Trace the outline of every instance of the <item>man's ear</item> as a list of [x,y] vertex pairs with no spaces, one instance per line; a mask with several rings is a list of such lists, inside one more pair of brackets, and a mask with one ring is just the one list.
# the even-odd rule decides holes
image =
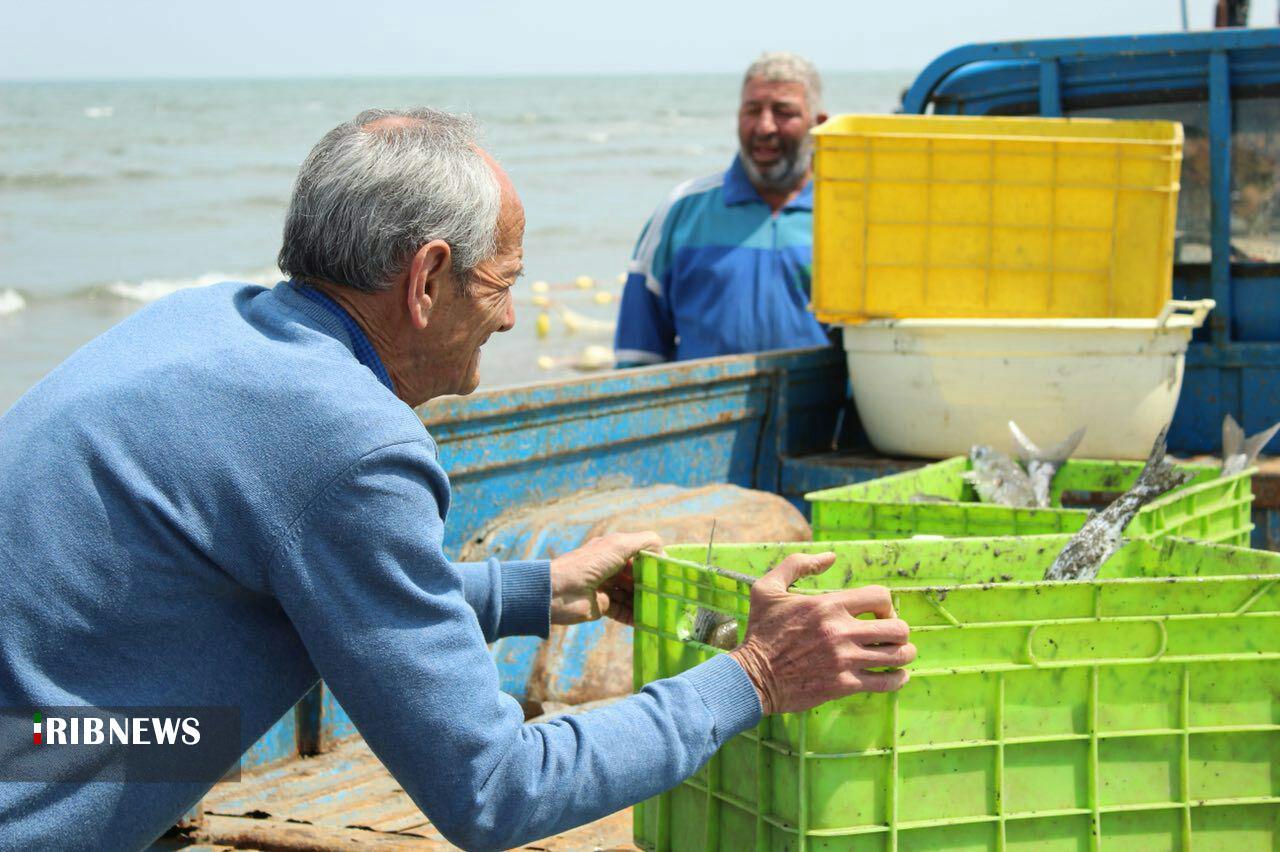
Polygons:
[[828,120],[829,116],[826,112],[819,112],[815,117],[815,126],[822,125]]
[[411,323],[419,330],[425,329],[429,322],[431,310],[435,303],[441,290],[446,284],[451,275],[451,247],[443,240],[433,240],[420,247],[409,264],[406,294],[406,306]]

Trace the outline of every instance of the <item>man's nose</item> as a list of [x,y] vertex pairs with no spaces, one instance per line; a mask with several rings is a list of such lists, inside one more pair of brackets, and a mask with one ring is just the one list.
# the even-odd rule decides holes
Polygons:
[[516,321],[514,305],[514,300],[509,299],[506,308],[503,319],[503,323],[499,329],[500,332],[505,332],[511,330],[514,326]]
[[777,132],[777,126],[771,109],[766,108],[761,111],[756,129],[758,135],[767,135]]

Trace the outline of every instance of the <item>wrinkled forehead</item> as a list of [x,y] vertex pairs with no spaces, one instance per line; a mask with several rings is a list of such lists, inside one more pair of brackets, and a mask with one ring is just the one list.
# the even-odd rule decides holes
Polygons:
[[768,80],[754,76],[744,83],[741,93],[740,104],[789,104],[802,107],[807,103],[805,84],[800,82]]

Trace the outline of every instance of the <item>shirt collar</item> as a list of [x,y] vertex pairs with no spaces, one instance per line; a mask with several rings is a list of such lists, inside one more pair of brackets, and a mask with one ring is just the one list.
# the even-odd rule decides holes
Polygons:
[[392,381],[380,358],[365,333],[344,308],[325,293],[305,282],[295,278],[290,281],[290,285],[301,295],[325,309],[339,321],[349,337],[353,352],[359,362],[370,370],[389,391],[395,392]]
[[[734,160],[724,176],[722,196],[726,206],[748,203],[765,204],[758,191],[751,182],[741,162],[740,155],[735,155]],[[800,210],[813,211],[813,182],[811,178],[805,184],[800,193],[793,199],[783,206],[782,210]]]

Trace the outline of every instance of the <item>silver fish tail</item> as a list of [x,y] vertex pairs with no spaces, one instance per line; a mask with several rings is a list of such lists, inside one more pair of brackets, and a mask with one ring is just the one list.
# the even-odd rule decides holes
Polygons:
[[1280,423],[1274,424],[1265,430],[1247,438],[1242,428],[1231,415],[1227,414],[1224,419],[1222,430],[1223,443],[1221,476],[1230,476],[1241,472],[1253,465],[1262,450],[1280,430]]
[[1053,480],[1058,470],[1071,456],[1079,445],[1086,432],[1085,428],[1078,429],[1057,445],[1046,449],[1041,449],[1011,420],[1008,425],[1017,446],[1017,455],[1026,467],[1031,483],[1037,507],[1049,508]]

